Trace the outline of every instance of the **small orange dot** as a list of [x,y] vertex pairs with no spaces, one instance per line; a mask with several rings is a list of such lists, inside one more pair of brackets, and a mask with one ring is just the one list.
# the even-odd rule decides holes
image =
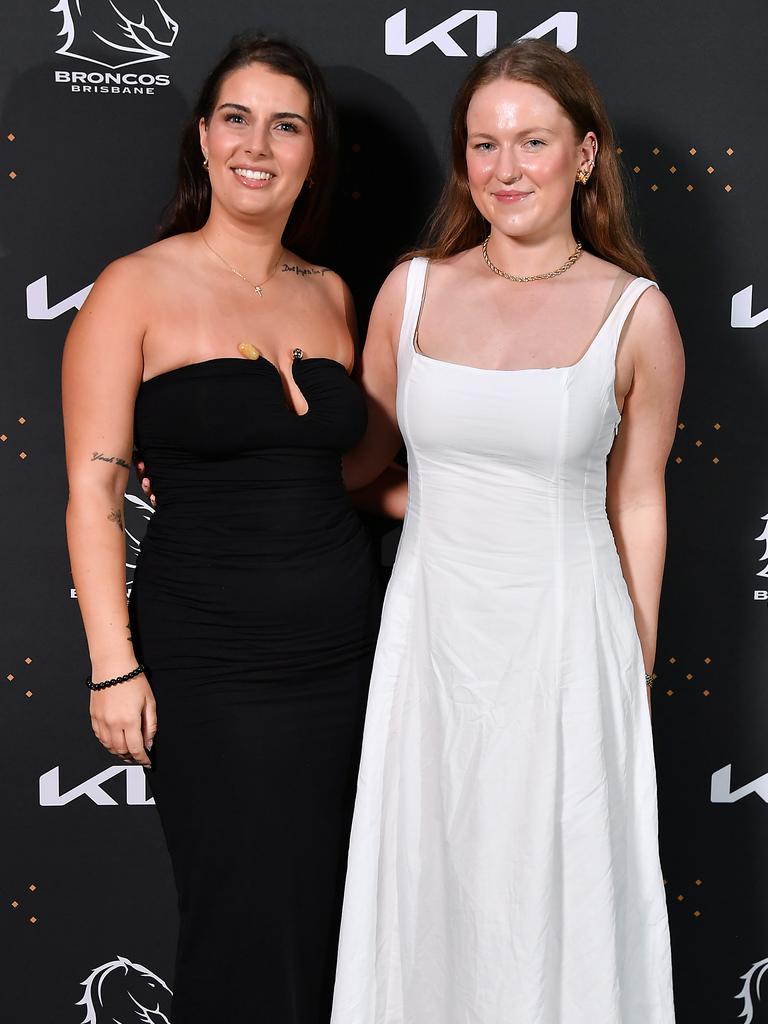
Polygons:
[[619,156],[620,155],[623,153],[623,148],[619,146],[619,147],[616,148],[616,152]]
[[674,174],[677,172],[677,168],[675,165],[671,165],[669,169],[670,173]]
[[27,657],[26,659],[25,657],[25,662],[28,666],[29,665],[31,664],[33,659],[31,657]]
[[693,679],[695,677],[690,673],[689,672],[686,676],[686,677],[689,681]]
[[711,663],[712,659],[709,657],[705,657],[704,662],[704,663],[708,665]]
[[679,456],[675,458],[675,462],[678,464],[681,464],[683,460],[682,457]]
[[729,184],[728,184],[724,186],[724,190],[729,193],[732,191],[732,186]]
[[713,425],[713,427],[716,431],[717,430],[721,429],[721,424],[718,422]]
[[710,694],[712,692],[708,690],[708,689],[703,691],[703,695],[707,698]]
[[701,916],[701,912],[697,910],[698,911],[695,911],[693,916],[698,918],[699,917]]
[[683,422],[679,422],[678,425],[677,424],[679,430],[681,430],[685,429],[685,425]]
[[30,884],[28,888],[30,892],[35,892],[37,887],[34,883]]
[[7,441],[7,435],[3,434],[1,435],[0,436],[0,441],[4,442]]
[[674,656],[669,658],[669,663],[671,664],[675,664],[677,659]]
[[710,174],[714,173],[714,169],[715,170],[711,165],[707,167],[707,173]]
[[27,690],[25,693],[26,697],[29,698],[33,695],[33,692],[31,690]]
[[656,191],[658,190],[658,185],[654,184],[650,186],[651,190],[655,192]]
[[13,681],[15,677],[14,676],[13,674],[8,674],[6,678],[9,680],[7,681]]
[[652,151],[653,155],[658,156],[660,153],[660,149],[657,147],[655,147]]
[[680,902],[684,901],[684,897],[685,898],[682,894],[677,896],[677,900]]
[[18,420],[19,424],[25,424],[26,420],[24,416],[21,416]]
[[720,461],[718,457],[714,457],[711,461],[715,464],[719,464],[719,460]]
[[687,191],[691,192],[694,190],[694,186],[691,184],[690,184],[686,186],[687,190]]
[[28,456],[26,452],[22,451],[19,454],[19,458],[23,460],[25,460]]
[[666,695],[669,696],[673,695],[674,691],[672,689],[668,689],[666,692]]
[[697,440],[695,443],[696,447],[701,447],[703,443],[701,440]]
[[12,133],[8,133],[7,137],[8,141],[12,142],[15,140],[16,136],[11,132]]
[[8,177],[12,180],[14,180],[17,176],[16,172],[14,171],[10,171]]
[[633,169],[633,170],[635,173],[639,173],[640,171],[640,167],[636,165]]
[[19,902],[16,900],[11,901],[11,905],[14,909],[19,907]]
[[696,878],[695,883],[697,886],[701,886],[702,882],[702,880],[701,879],[697,879]]
[[696,155],[697,151],[696,148],[692,147],[689,151],[690,155]]
[[733,149],[729,147],[725,152],[730,156],[733,155],[734,151]]

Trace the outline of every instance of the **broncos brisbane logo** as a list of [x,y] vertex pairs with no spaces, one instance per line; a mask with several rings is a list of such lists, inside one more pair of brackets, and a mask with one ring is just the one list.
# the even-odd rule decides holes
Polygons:
[[94,969],[83,983],[85,992],[76,1005],[85,1007],[86,1016],[81,1024],[170,1024],[171,991],[163,980],[143,966],[118,955],[116,960],[102,965]]
[[64,17],[59,36],[65,36],[65,43],[55,52],[105,67],[115,69],[138,63],[167,59],[178,33],[178,23],[167,14],[159,0],[61,0],[50,10]]
[[762,993],[764,976],[768,970],[768,958],[755,963],[751,967],[741,979],[744,983],[743,988],[735,998],[743,1000],[743,1008],[739,1016],[742,1024],[766,1024],[768,1020],[768,991]]

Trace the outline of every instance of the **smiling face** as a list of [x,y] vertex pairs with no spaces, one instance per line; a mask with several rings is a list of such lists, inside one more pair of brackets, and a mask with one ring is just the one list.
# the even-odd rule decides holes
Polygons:
[[277,73],[262,63],[253,63],[228,75],[223,81],[210,120],[200,120],[200,145],[207,157],[213,204],[218,204],[235,216],[256,217],[286,221],[311,169],[314,149],[311,129],[309,96],[301,84],[290,76]]
[[544,239],[559,232],[570,232],[570,206],[577,172],[581,167],[590,172],[598,142],[593,132],[577,139],[573,124],[557,101],[543,89],[530,83],[501,78],[479,88],[473,95],[468,108],[466,160],[469,186],[475,205],[493,228],[509,236]]

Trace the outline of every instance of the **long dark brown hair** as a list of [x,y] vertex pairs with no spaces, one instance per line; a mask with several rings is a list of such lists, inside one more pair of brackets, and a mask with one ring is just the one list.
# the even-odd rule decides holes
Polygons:
[[337,127],[334,109],[321,72],[313,60],[299,47],[284,40],[260,34],[245,34],[236,37],[225,54],[207,76],[192,114],[183,132],[179,154],[176,191],[161,224],[158,235],[160,239],[201,228],[209,217],[211,202],[211,189],[209,177],[202,163],[198,126],[201,117],[208,123],[214,111],[224,79],[232,72],[255,63],[263,64],[275,72],[295,78],[307,92],[310,103],[310,122],[314,151],[311,172],[313,188],[303,188],[293,207],[283,237],[284,245],[311,259],[321,242],[332,190],[336,159]]
[[536,85],[553,97],[571,121],[578,140],[591,130],[596,134],[599,149],[595,166],[587,184],[575,186],[571,206],[572,228],[575,237],[583,242],[584,249],[619,266],[634,275],[653,278],[653,272],[641,248],[630,219],[622,167],[617,154],[614,133],[602,99],[586,70],[571,56],[546,41],[528,39],[498,48],[485,56],[476,64],[460,88],[452,109],[451,120],[452,167],[438,204],[427,225],[421,248],[407,255],[404,259],[418,255],[440,260],[480,244],[488,233],[488,225],[473,201],[468,182],[466,158],[468,108],[473,95],[480,88],[499,79],[511,79]]

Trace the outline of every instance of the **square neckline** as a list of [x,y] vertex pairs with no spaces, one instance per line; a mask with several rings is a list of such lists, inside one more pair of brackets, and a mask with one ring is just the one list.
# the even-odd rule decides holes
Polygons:
[[477,373],[508,374],[531,373],[550,373],[576,369],[586,360],[612,319],[615,312],[628,292],[641,277],[631,277],[622,289],[596,332],[579,358],[570,364],[542,367],[520,367],[506,368],[480,367],[475,365],[440,359],[426,354],[418,347],[418,331],[426,295],[429,267],[431,261],[427,259],[421,299],[415,325],[410,340],[411,352],[423,360],[445,366],[473,371]]

